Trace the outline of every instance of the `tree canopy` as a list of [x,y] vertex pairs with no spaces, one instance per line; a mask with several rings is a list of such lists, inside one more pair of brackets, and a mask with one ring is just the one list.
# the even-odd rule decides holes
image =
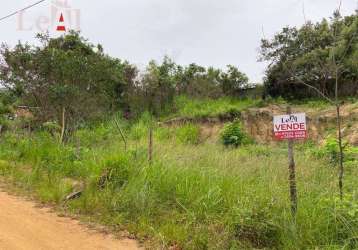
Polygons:
[[187,66],[178,65],[168,57],[164,57],[163,61],[159,63],[155,61],[151,61],[148,65],[146,70],[136,83],[128,91],[128,103],[132,110],[141,112],[148,108],[154,114],[158,114],[169,109],[172,105],[173,100],[175,95],[185,95],[197,98],[215,98],[223,96],[237,96],[248,84],[248,77],[243,73],[239,71],[237,67],[230,65],[227,66],[227,70],[225,71],[211,67],[206,68],[193,63]]
[[300,28],[292,27],[284,27],[282,31],[275,35],[273,39],[263,39],[261,43],[261,50],[260,52],[261,60],[269,62],[264,83],[268,94],[272,96],[281,96],[291,98],[313,97],[317,96],[316,92],[299,83],[303,81],[315,87],[328,96],[333,96],[336,77],[334,64],[336,64],[338,71],[340,95],[343,96],[356,95],[358,92],[358,13],[350,16],[342,17],[336,11],[330,20],[324,19],[320,22],[316,23],[308,22]]
[[52,120],[59,121],[65,109],[68,128],[78,126],[81,121],[98,118],[104,113],[112,110],[121,105],[123,93],[130,80],[126,76],[126,71],[131,68],[129,64],[105,55],[100,45],[94,46],[74,31],[67,35],[57,38],[51,38],[45,34],[36,36],[40,42],[40,46],[19,43],[13,50],[3,44],[0,52],[4,61],[0,65],[0,80],[12,93],[18,97],[21,104],[37,107],[36,118],[41,122]]

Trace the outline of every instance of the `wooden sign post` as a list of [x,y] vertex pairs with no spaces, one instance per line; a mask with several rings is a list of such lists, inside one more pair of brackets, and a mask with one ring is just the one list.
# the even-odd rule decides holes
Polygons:
[[303,139],[307,137],[306,121],[306,117],[304,113],[296,114],[292,114],[291,108],[289,105],[287,108],[287,114],[285,115],[274,116],[274,135],[277,140],[288,140],[288,150],[289,172],[289,185],[290,189],[291,211],[295,217],[297,210],[297,195],[296,174],[294,156],[294,140]]

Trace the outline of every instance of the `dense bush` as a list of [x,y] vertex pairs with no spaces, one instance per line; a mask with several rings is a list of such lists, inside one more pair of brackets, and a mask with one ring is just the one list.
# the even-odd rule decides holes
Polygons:
[[245,133],[242,128],[241,123],[238,119],[233,122],[228,124],[226,124],[221,133],[221,139],[223,143],[223,144],[227,146],[232,145],[237,147],[243,144],[247,144],[250,141],[248,137]]

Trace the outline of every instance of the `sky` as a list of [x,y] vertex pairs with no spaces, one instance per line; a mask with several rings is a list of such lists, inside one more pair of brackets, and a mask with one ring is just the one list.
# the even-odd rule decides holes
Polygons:
[[[263,37],[270,38],[285,26],[293,26],[302,25],[307,20],[318,21],[325,17],[328,18],[339,5],[339,0],[163,0],[103,0],[99,1],[79,0],[47,0],[41,4],[0,22],[0,42],[13,46],[19,41],[36,44],[35,35],[40,32],[48,30],[52,36],[58,36],[64,33],[56,31],[57,25],[65,25],[67,29],[81,30],[82,35],[93,43],[99,43],[103,45],[105,52],[114,57],[124,59],[143,68],[152,59],[159,61],[166,55],[172,58],[176,63],[184,65],[195,63],[205,66],[211,66],[224,69],[228,64],[234,65],[249,76],[251,82],[260,83],[263,79],[266,64],[258,61],[260,41]],[[38,0],[1,0],[0,17],[4,16],[32,4]],[[341,11],[343,15],[351,15],[358,6],[358,0],[342,0]],[[64,23],[58,23],[61,12],[64,17]]]

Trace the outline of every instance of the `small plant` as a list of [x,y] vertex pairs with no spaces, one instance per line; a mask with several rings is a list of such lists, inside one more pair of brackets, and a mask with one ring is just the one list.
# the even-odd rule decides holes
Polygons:
[[237,147],[243,144],[248,144],[250,140],[244,132],[242,128],[241,124],[239,120],[235,120],[235,121],[226,125],[223,129],[221,133],[221,139],[224,145],[228,146],[232,145],[236,147]]
[[339,150],[337,141],[335,138],[329,137],[331,138],[328,138],[323,148],[323,152],[324,151],[326,155],[328,155],[332,163],[338,163],[339,154]]

